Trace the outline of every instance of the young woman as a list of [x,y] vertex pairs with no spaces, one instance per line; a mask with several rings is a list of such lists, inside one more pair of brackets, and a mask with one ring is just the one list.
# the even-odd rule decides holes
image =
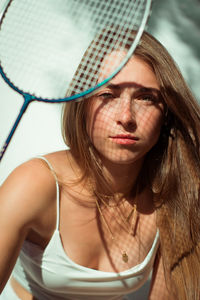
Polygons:
[[[161,44],[145,32],[134,55],[120,73],[105,87],[89,98],[81,102],[65,104],[63,116],[63,133],[66,143],[70,149],[46,155],[29,161],[15,169],[2,186],[0,192],[0,287],[3,291],[0,299],[44,300],[85,299],[123,299],[123,296],[139,289],[147,280],[152,272],[151,288],[148,299],[199,299],[200,293],[199,221],[199,193],[200,163],[199,154],[200,110],[173,61]],[[13,269],[12,277],[6,285],[9,278]]]

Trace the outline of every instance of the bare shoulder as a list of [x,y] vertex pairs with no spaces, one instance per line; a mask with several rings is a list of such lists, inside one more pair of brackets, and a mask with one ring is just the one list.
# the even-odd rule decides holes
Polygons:
[[1,211],[6,216],[18,218],[26,224],[33,222],[40,214],[45,209],[55,200],[56,194],[56,190],[55,179],[47,164],[40,159],[36,158],[31,160],[24,163],[16,168],[8,177],[3,184],[0,189],[0,203]]
[[32,217],[36,214],[38,215],[39,211],[44,209],[48,207],[53,202],[55,202],[56,194],[56,184],[55,173],[58,179],[71,176],[71,169],[69,159],[69,151],[60,151],[58,152],[51,153],[44,156],[50,164],[52,166],[53,172],[45,161],[38,157],[30,160],[18,166],[8,177],[5,181],[0,188],[0,204],[2,209],[2,205],[6,206],[9,211],[11,211],[15,208],[19,207],[24,210],[22,212],[28,211],[32,212]]
[[77,173],[80,171],[78,167],[69,150],[65,150],[61,151],[50,153],[46,155],[45,154],[46,159],[50,162],[57,175],[61,180],[65,178],[66,179],[70,179],[70,180],[77,176]]

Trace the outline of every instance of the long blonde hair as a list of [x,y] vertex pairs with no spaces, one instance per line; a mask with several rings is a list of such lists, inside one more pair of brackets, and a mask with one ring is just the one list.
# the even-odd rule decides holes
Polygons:
[[[156,76],[161,92],[162,97],[167,109],[165,119],[159,140],[157,144],[146,157],[146,170],[149,174],[149,179],[154,195],[154,202],[157,209],[157,224],[160,231],[161,248],[167,282],[175,294],[177,299],[199,299],[200,295],[200,226],[200,130],[200,109],[198,104],[193,97],[176,65],[163,47],[149,35],[145,34],[141,44],[136,50],[136,54],[148,63],[152,68]],[[151,171],[155,168],[154,172]]]
[[[200,109],[198,104],[192,95],[175,63],[167,51],[157,40],[147,33],[144,33],[140,42],[134,54],[150,65],[156,76],[160,89],[162,100],[165,106],[165,119],[158,142],[145,157],[145,161],[140,176],[140,184],[141,188],[147,185],[151,188],[154,194],[154,201],[157,214],[157,225],[160,231],[161,251],[164,265],[166,280],[167,284],[175,295],[177,299],[198,300],[200,295],[200,173]],[[98,158],[98,154],[95,150],[87,134],[85,113],[87,106],[88,100],[85,101],[65,104],[63,112],[63,136],[66,143],[70,148],[73,156],[81,168],[83,173],[83,178],[90,176],[98,180],[102,180],[101,169]]]

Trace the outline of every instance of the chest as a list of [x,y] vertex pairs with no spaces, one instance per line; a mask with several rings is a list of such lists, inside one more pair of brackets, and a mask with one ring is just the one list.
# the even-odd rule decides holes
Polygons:
[[82,266],[102,271],[113,272],[120,272],[128,269],[142,262],[151,248],[156,235],[156,231],[155,218],[154,214],[149,215],[139,214],[134,216],[133,224],[126,224],[124,217],[120,216],[120,211],[115,210],[103,211],[104,218],[98,214],[97,208],[79,207],[79,209],[74,205],[70,206],[66,204],[66,202],[61,203],[60,226],[60,233],[63,247],[65,252],[72,261]]

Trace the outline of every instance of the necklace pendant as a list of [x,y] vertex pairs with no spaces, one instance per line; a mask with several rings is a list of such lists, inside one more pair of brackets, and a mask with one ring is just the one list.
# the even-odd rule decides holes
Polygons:
[[126,264],[128,261],[128,256],[126,252],[123,252],[122,255],[122,259]]

